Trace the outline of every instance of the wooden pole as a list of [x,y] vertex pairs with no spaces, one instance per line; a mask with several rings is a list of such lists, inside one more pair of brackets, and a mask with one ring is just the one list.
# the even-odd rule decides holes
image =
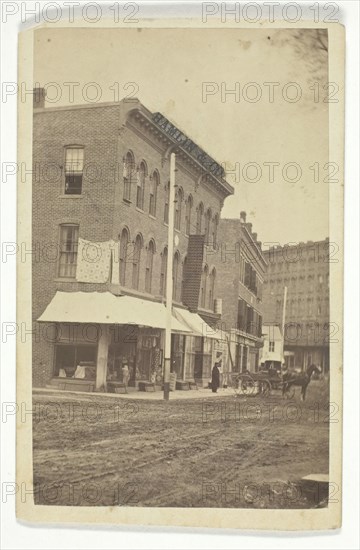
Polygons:
[[176,160],[175,153],[171,153],[170,158],[170,176],[169,199],[168,234],[167,274],[166,279],[166,318],[165,341],[164,368],[164,400],[169,400],[170,388],[171,353],[171,332],[173,280],[173,259],[174,237],[174,212],[175,190],[175,164]]
[[286,310],[287,292],[287,288],[285,285],[284,290],[284,299],[283,304],[282,323],[282,361],[285,361],[284,354],[285,336],[284,331],[285,333],[285,328]]

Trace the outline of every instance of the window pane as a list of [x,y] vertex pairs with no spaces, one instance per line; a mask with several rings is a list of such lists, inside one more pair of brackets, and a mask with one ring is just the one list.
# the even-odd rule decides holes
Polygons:
[[59,277],[66,277],[75,278],[76,274],[78,239],[78,226],[70,226],[62,225],[60,231],[60,250],[59,273]]
[[82,188],[83,169],[84,161],[84,149],[80,148],[66,148],[65,171],[65,194],[81,194]]

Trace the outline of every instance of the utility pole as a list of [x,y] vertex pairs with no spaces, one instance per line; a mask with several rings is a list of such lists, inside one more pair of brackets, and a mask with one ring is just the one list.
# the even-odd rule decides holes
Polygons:
[[169,400],[170,388],[171,353],[171,333],[173,286],[173,259],[174,237],[174,213],[175,191],[175,164],[176,158],[175,153],[171,153],[170,158],[170,172],[169,195],[168,235],[167,271],[166,282],[166,318],[165,341],[164,368],[164,400]]
[[284,289],[283,311],[282,314],[282,357],[283,361],[285,361],[284,356],[285,335],[285,324],[286,312],[287,292],[287,286],[285,286]]

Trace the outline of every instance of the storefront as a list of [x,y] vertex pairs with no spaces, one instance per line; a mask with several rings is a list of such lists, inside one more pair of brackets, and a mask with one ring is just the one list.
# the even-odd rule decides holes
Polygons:
[[[140,381],[149,382],[161,386],[163,382],[164,336],[166,321],[166,307],[161,303],[146,301],[126,296],[117,297],[108,292],[100,293],[96,292],[88,293],[78,292],[72,293],[58,292],[39,319],[39,322],[53,323],[55,326],[53,375],[49,383],[61,389],[73,389],[85,391],[106,391],[109,385],[123,382],[122,367],[127,364],[130,376],[129,386],[138,387]],[[190,329],[173,317],[172,322],[172,363],[179,376],[185,373],[185,335],[191,333]]]
[[179,321],[187,326],[193,335],[186,335],[185,339],[184,358],[184,380],[194,380],[199,387],[207,387],[210,380],[213,366],[216,362],[220,364],[221,380],[228,371],[228,356],[227,335],[224,331],[212,328],[197,314],[181,308],[174,308],[174,314]]
[[[165,329],[166,323],[166,308],[162,303],[147,301],[127,296],[115,296],[108,292],[76,292],[70,293],[58,292],[40,318],[39,322],[54,323],[56,336],[54,343],[54,362],[53,375],[49,383],[53,386],[63,389],[90,391],[106,391],[123,383],[123,366],[127,365],[129,376],[128,387],[139,388],[143,382],[154,384],[161,390],[163,382]],[[200,386],[207,386],[210,379],[214,362],[219,362],[221,375],[226,378],[229,371],[228,347],[225,333],[211,328],[196,314],[180,308],[173,308],[171,347],[171,372],[176,375],[176,381],[195,381]]]
[[232,330],[230,334],[229,345],[229,352],[231,355],[230,365],[231,363],[231,371],[240,373],[246,371],[255,372],[259,369],[260,355],[260,349],[262,345],[262,340],[258,338],[242,334],[236,330]]

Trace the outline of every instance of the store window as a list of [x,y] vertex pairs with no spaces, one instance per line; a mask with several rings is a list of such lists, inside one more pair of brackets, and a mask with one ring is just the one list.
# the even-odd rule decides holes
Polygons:
[[96,367],[97,345],[69,345],[59,344],[55,346],[55,363],[54,376],[64,378],[76,378],[90,380],[95,380],[96,376]]

